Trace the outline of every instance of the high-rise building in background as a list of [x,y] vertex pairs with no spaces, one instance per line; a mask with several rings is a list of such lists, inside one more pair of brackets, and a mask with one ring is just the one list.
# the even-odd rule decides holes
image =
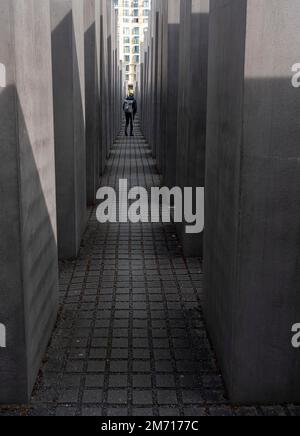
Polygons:
[[144,32],[148,29],[148,25],[151,5],[151,0],[114,0],[115,6],[118,10],[119,19],[118,20],[118,33],[120,52],[120,58],[123,63],[123,67],[124,81],[129,85],[135,85],[138,79],[138,72],[140,61],[141,46],[144,41]]

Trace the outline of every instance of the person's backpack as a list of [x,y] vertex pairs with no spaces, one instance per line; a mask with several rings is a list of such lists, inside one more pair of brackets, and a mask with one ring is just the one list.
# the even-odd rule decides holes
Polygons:
[[124,109],[125,113],[129,114],[133,114],[133,102],[135,101],[131,100],[127,100],[126,98],[124,105]]

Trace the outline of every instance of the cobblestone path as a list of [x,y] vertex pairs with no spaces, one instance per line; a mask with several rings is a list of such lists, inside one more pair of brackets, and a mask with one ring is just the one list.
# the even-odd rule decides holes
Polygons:
[[[115,224],[99,225],[93,209],[77,261],[63,263],[60,267],[60,294],[61,312],[30,405],[22,408],[1,408],[0,414],[35,415],[140,416],[263,415],[298,415],[300,408],[291,406],[257,407],[233,407],[229,405],[221,377],[206,333],[201,309],[202,273],[200,259],[184,259],[173,225],[155,224]],[[134,138],[120,137],[115,143],[102,182],[103,186],[118,187],[119,179],[126,178],[130,186],[159,186],[160,182],[150,150],[138,129]]]

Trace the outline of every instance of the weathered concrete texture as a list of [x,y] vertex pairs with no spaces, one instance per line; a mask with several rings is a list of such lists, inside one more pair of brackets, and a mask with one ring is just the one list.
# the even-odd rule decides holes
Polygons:
[[106,32],[105,37],[105,42],[107,49],[107,55],[105,63],[107,70],[107,99],[106,106],[105,110],[107,111],[107,135],[106,154],[106,158],[108,158],[110,153],[110,149],[112,144],[112,121],[113,117],[112,108],[112,90],[113,86],[112,79],[113,81],[112,68],[112,2],[109,0],[104,0],[104,9],[106,25],[105,28]]
[[96,27],[97,39],[99,58],[99,94],[100,124],[100,174],[105,169],[106,160],[110,154],[111,148],[116,137],[120,130],[122,105],[121,90],[121,66],[119,60],[119,56],[117,38],[117,13],[113,7],[113,3],[109,0],[98,0],[97,11],[97,16],[99,13],[100,19],[99,26]]
[[152,149],[153,157],[156,158],[158,149],[156,141],[157,137],[156,133],[158,120],[158,114],[160,109],[159,104],[160,92],[159,85],[160,77],[161,59],[159,58],[160,42],[159,37],[161,36],[160,31],[160,9],[161,3],[156,0],[153,3],[153,25],[152,36],[153,40],[152,53],[152,80],[151,84],[152,96],[151,106],[150,110],[152,111],[151,118],[150,133],[150,142]]
[[82,236],[87,220],[86,203],[86,155],[85,120],[85,84],[84,51],[84,23],[83,2],[79,0],[51,0],[52,53],[53,71],[54,114],[55,136],[56,171],[58,231],[59,258],[72,258],[77,256]]
[[116,137],[120,131],[120,111],[122,107],[122,100],[120,92],[119,73],[120,64],[119,60],[118,43],[118,14],[116,10],[112,8],[111,13],[111,55],[112,59],[111,68],[111,112],[111,120],[112,142],[110,145],[110,151]]
[[104,28],[104,40],[105,46],[104,55],[106,59],[105,65],[106,67],[106,84],[107,91],[106,99],[107,97],[105,108],[107,119],[107,142],[106,157],[109,157],[112,146],[116,137],[120,130],[120,115],[122,106],[121,89],[119,78],[120,65],[119,60],[117,34],[117,13],[113,6],[112,0],[103,0],[104,4],[103,13],[104,11],[104,17],[106,22]]
[[[208,35],[209,21],[209,0],[181,0],[181,29],[180,33],[179,72],[177,143],[177,149],[176,184],[182,188],[187,187],[204,187],[205,181],[205,156],[206,134],[207,92]],[[177,225],[179,236],[182,242],[184,253],[188,256],[201,256],[203,251],[203,234],[189,235],[185,233],[185,223]]]
[[167,33],[167,52],[164,58],[165,58],[167,63],[166,92],[166,121],[165,152],[164,177],[166,186],[171,188],[176,186],[177,138],[177,117],[179,78],[179,46],[180,24],[180,0],[168,0],[168,19],[167,24],[168,28]]
[[160,91],[159,117],[158,122],[156,133],[157,137],[156,143],[158,148],[157,157],[157,165],[158,169],[163,176],[163,178],[165,177],[166,165],[166,133],[167,113],[168,103],[167,98],[168,76],[168,43],[169,39],[168,30],[168,2],[161,2],[161,24],[160,22],[161,30],[160,28],[161,36],[160,35],[161,43],[161,68]]
[[155,71],[156,76],[155,79],[154,100],[153,109],[154,113],[153,122],[153,144],[154,156],[156,157],[157,167],[160,172],[162,172],[162,130],[164,126],[162,126],[163,93],[163,70],[164,62],[163,64],[164,42],[164,37],[166,30],[164,23],[166,15],[166,10],[167,2],[156,1],[156,23],[155,38],[156,42],[155,55],[156,55],[155,62],[156,66]]
[[157,45],[157,24],[158,20],[157,15],[157,4],[156,0],[153,0],[152,5],[148,31],[145,35],[145,39],[143,49],[143,53],[141,56],[143,63],[141,70],[144,73],[141,76],[141,98],[139,104],[139,110],[141,114],[141,122],[143,131],[151,147],[152,153],[155,157],[156,152],[155,139],[155,129],[156,123],[155,119],[156,115],[155,109],[156,105],[157,79],[157,75],[156,70],[157,66],[157,62],[155,50]]
[[[205,171],[205,154],[206,132],[208,40],[209,8],[209,0],[171,0],[167,2],[154,1],[149,31],[146,36],[143,52],[141,72],[141,114],[143,131],[148,139],[164,184],[171,188],[175,186],[186,187],[204,187]],[[186,222],[177,226],[185,255],[190,256],[202,256],[203,250],[203,234],[189,235],[185,233]]]
[[5,67],[5,78],[0,87],[0,149],[1,181],[0,200],[3,207],[0,214],[1,243],[0,248],[0,322],[5,328],[6,338],[0,343],[7,348],[0,348],[0,403],[24,403],[28,400],[57,316],[57,282],[58,278],[57,261],[54,143],[51,65],[50,14],[49,1],[33,0],[2,0],[0,6],[0,63]]
[[123,95],[121,91],[122,89],[122,70],[123,72],[122,63],[120,60],[118,39],[117,34],[118,36],[118,13],[115,9],[113,12],[114,19],[113,23],[114,27],[114,33],[113,31],[114,37],[113,43],[114,51],[114,118],[113,116],[114,122],[114,142],[120,132],[120,129],[123,115],[123,104],[122,106],[123,99]]
[[100,31],[100,64],[101,68],[100,75],[100,91],[101,125],[101,139],[102,161],[101,159],[102,166],[102,170],[104,170],[106,159],[108,155],[108,151],[110,146],[109,127],[109,120],[110,120],[108,107],[109,101],[108,66],[108,56],[107,23],[108,19],[107,10],[107,0],[101,0],[100,18],[101,22]]
[[[96,13],[96,3],[100,4],[98,0],[85,0],[84,5],[84,20],[85,42],[85,100],[86,122],[86,153],[87,197],[87,202],[88,206],[96,204],[96,192],[100,182],[100,169],[99,167],[100,159],[99,155],[100,151],[100,124],[99,101],[99,57],[96,51],[101,48],[97,46],[96,35],[96,29],[100,24],[100,12],[98,8]],[[96,25],[96,20],[99,21]]]
[[99,181],[102,174],[102,133],[103,127],[101,123],[101,114],[102,108],[101,97],[102,99],[101,92],[101,71],[102,67],[101,62],[101,34],[102,30],[101,23],[101,0],[95,0],[95,26],[96,48],[96,61],[97,83],[97,117],[99,125],[98,136],[98,149],[96,153],[96,157],[98,161],[95,166],[98,168]]
[[145,36],[145,40],[141,57],[142,61],[140,73],[140,93],[141,121],[143,130],[151,145],[153,154],[156,158],[158,169],[162,175],[165,183],[171,187],[175,187],[177,130],[177,107],[179,55],[179,32],[180,10],[180,0],[162,2],[158,0],[153,2],[152,12],[149,29]]
[[206,197],[205,268],[205,311],[207,322],[223,371],[231,399],[236,402],[288,402],[300,400],[300,350],[291,348],[292,325],[299,321],[300,308],[299,227],[300,205],[300,175],[299,166],[300,108],[299,91],[291,86],[292,65],[299,61],[300,13],[300,1],[279,2],[274,0],[226,1],[212,0],[210,31]]

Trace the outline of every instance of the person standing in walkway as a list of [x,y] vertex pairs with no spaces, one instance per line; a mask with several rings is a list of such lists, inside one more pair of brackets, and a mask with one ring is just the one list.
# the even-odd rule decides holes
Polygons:
[[134,126],[134,121],[137,111],[137,103],[135,99],[133,94],[129,94],[125,100],[123,106],[123,110],[125,114],[126,120],[125,135],[128,136],[128,127],[130,123],[130,136],[134,136],[133,132]]

